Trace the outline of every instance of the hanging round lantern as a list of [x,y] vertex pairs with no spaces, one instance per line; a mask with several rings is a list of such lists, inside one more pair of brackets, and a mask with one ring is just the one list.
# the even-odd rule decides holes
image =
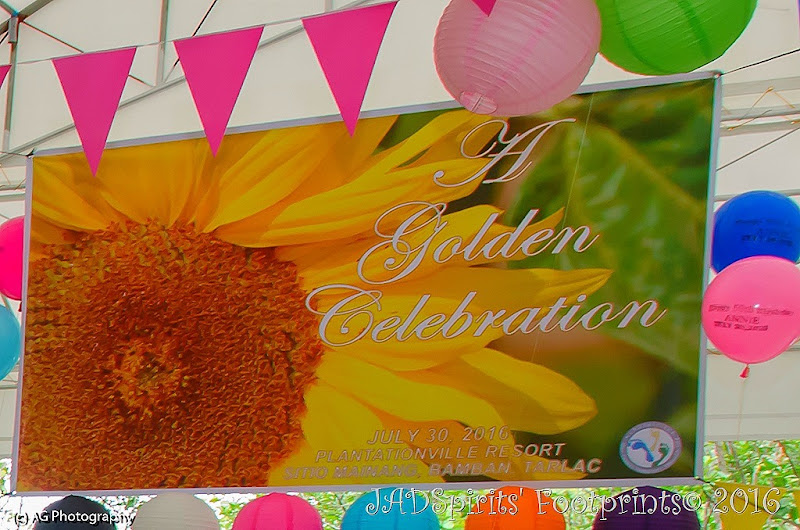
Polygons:
[[445,88],[465,108],[475,113],[502,116],[517,116],[533,114],[545,110],[566,99],[581,85],[596,57],[600,44],[601,24],[594,0],[497,0],[489,15],[473,0],[451,0],[441,18],[435,35],[434,56],[437,71]]
[[592,530],[636,530],[659,529],[682,530],[700,530],[701,526],[696,512],[697,506],[693,506],[688,500],[673,492],[653,487],[645,486],[629,490],[607,500],[602,508],[598,510],[593,523]]
[[735,262],[745,258],[756,256],[772,256],[779,257],[795,262],[800,258],[800,208],[796,202],[781,194],[769,191],[753,191],[736,196],[725,203],[715,214],[712,250],[712,266],[718,272]]
[[247,504],[234,519],[233,530],[322,530],[322,520],[316,509],[303,499],[296,496],[279,493],[273,493],[254,500]]
[[355,501],[347,510],[342,521],[341,530],[440,530],[440,525],[428,499],[410,489],[398,488],[385,488],[364,495]]
[[775,257],[751,257],[737,262],[724,269],[711,283],[705,293],[702,306],[702,323],[709,340],[725,355],[736,361],[748,364],[765,362],[779,355],[788,349],[800,335],[800,272],[793,262]]
[[60,500],[48,506],[39,514],[38,519],[33,528],[35,530],[115,530],[116,526],[112,521],[110,512],[100,504],[87,498],[71,495]]
[[22,296],[22,283],[24,232],[24,217],[18,217],[9,220],[0,225],[0,293],[9,298],[19,301]]
[[220,525],[218,519],[213,509],[202,500],[190,494],[177,492],[168,492],[160,495],[142,505],[137,512],[131,530],[160,530],[164,529],[177,530],[220,530]]
[[722,56],[744,31],[753,15],[758,0],[596,0],[602,19],[603,33],[600,51],[610,62],[633,73],[648,75],[663,75],[690,72],[708,64]]
[[12,370],[19,360],[21,351],[21,332],[19,322],[14,314],[4,306],[0,306],[0,379],[5,378]]
[[472,507],[466,519],[465,530],[565,530],[567,524],[562,514],[565,508],[555,506],[554,501],[542,491],[519,487],[504,487],[492,493],[487,494],[486,498]]

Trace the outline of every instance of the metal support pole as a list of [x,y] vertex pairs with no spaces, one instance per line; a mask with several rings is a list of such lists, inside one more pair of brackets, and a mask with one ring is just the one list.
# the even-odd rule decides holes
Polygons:
[[8,32],[10,47],[10,69],[6,80],[7,84],[6,110],[5,114],[2,144],[2,151],[9,152],[11,130],[13,114],[18,51],[18,36],[19,20],[18,16],[13,16],[9,21]]
[[168,20],[170,8],[170,0],[162,0],[160,19],[158,54],[157,68],[155,85],[158,86],[162,84],[165,80],[166,74],[166,48],[168,29]]

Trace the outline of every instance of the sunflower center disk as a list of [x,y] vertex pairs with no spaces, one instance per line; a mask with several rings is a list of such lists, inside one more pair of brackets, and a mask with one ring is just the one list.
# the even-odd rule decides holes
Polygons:
[[[86,469],[74,469],[82,481],[102,487],[113,475],[76,451],[91,451],[129,476],[131,483],[160,487],[192,486],[208,479],[193,472],[204,467],[219,476],[218,487],[264,483],[271,468],[295,450],[302,439],[301,421],[305,413],[304,393],[315,380],[314,372],[325,350],[317,335],[318,319],[304,307],[306,294],[300,286],[294,264],[278,260],[271,249],[244,249],[195,232],[191,226],[162,227],[156,224],[125,223],[86,235],[72,246],[52,247],[51,258],[33,262],[30,275],[26,354],[38,360],[25,370],[28,413],[25,437],[36,441],[37,431],[74,417],[73,428],[64,431],[61,446],[47,451],[71,464],[54,468],[67,471],[84,461]],[[130,475],[134,464],[161,479]],[[57,481],[49,468],[41,473]],[[95,440],[92,448],[86,448],[86,440]]]

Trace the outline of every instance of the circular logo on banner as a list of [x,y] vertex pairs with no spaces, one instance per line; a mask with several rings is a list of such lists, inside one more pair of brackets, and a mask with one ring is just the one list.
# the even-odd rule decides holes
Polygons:
[[641,474],[656,474],[669,468],[676,462],[682,451],[682,440],[676,431],[669,425],[658,422],[647,422],[638,425],[629,430],[623,438],[620,447],[620,455],[622,460],[629,469]]

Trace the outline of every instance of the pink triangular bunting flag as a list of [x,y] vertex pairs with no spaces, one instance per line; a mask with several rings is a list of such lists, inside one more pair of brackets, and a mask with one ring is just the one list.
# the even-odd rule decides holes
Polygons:
[[136,52],[136,47],[111,51],[81,54],[52,60],[58,76],[79,137],[93,174],[96,174],[133,60]]
[[263,32],[263,27],[248,29],[197,37],[176,41],[174,44],[212,152],[216,155],[226,130],[235,105],[257,49]]
[[366,92],[385,33],[397,2],[395,1],[367,7],[342,11],[304,19],[303,24],[310,40],[348,130],[353,136]]
[[497,0],[472,0],[487,16],[491,15],[492,11],[494,8]]
[[0,86],[1,88],[11,68],[11,65],[3,65],[1,66],[0,67]]

